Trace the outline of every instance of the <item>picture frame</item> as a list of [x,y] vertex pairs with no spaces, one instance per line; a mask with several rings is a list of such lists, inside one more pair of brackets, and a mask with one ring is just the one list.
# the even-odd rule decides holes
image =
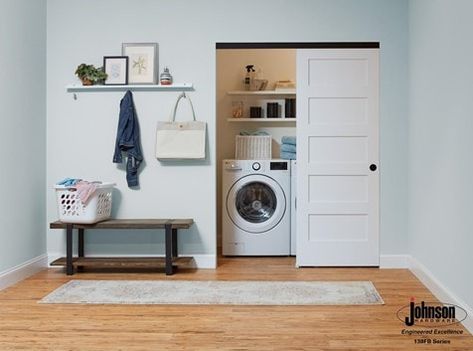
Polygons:
[[107,78],[104,83],[106,85],[128,85],[129,60],[128,56],[104,56],[103,60],[103,64],[104,70],[107,75]]
[[157,84],[159,68],[158,65],[158,43],[122,43],[122,56],[128,56],[128,80],[129,84]]

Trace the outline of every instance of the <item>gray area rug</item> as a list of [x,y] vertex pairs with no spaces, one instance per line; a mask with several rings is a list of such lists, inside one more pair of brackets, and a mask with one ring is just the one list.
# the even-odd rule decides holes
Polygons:
[[373,284],[369,281],[326,282],[316,281],[170,281],[156,280],[152,281],[132,280],[71,280],[42,299],[39,303],[76,304],[187,304],[191,305],[202,304],[253,305],[356,305],[385,304]]

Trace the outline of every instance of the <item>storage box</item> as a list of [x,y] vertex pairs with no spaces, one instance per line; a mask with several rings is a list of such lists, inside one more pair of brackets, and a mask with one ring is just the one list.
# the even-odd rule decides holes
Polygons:
[[86,203],[83,203],[77,194],[76,189],[72,186],[55,185],[57,206],[59,219],[61,222],[74,223],[91,224],[111,218],[112,198],[112,192],[115,185],[114,183],[103,183],[97,185],[97,189],[89,198]]
[[260,136],[245,136],[237,135],[235,139],[236,146],[235,151],[235,159],[245,160],[250,159],[271,159],[272,149],[272,137],[268,135]]

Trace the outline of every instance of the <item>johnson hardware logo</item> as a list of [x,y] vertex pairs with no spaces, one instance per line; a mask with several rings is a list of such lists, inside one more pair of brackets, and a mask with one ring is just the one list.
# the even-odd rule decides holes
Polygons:
[[410,303],[397,311],[397,318],[403,322],[406,326],[433,327],[442,327],[449,326],[460,323],[467,318],[467,312],[460,306],[448,303],[429,302],[423,301],[416,303],[415,298],[411,298]]

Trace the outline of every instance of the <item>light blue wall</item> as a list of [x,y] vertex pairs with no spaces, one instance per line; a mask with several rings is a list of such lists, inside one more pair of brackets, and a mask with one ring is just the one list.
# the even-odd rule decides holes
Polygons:
[[431,271],[433,275],[468,304],[473,307],[473,282],[471,278],[473,263],[473,60],[473,28],[471,18],[473,11],[473,2],[469,0],[412,0],[410,5],[410,88],[409,151],[409,246],[411,254]]
[[45,224],[45,214],[46,134],[46,1],[12,0],[0,0],[0,122],[0,149],[2,153],[0,179],[0,272],[46,253]]
[[[146,217],[187,216],[195,218],[197,225],[189,238],[183,241],[182,251],[200,254],[215,254],[216,226],[216,205],[215,118],[226,118],[215,114],[215,42],[249,41],[274,42],[299,41],[381,41],[381,95],[380,140],[381,163],[381,253],[386,254],[407,253],[407,171],[407,51],[408,33],[407,0],[298,0],[227,1],[211,0],[184,1],[144,0],[137,1],[115,0],[48,0],[48,120],[47,183],[52,184],[64,175],[116,181],[120,194],[120,206],[114,214],[123,217]],[[111,161],[120,93],[82,94],[76,102],[64,90],[65,85],[74,82],[74,68],[82,62],[101,64],[102,56],[120,54],[121,42],[148,42],[159,42],[160,68],[169,64],[176,81],[194,82],[196,89],[192,96],[198,117],[208,123],[210,156],[207,163],[197,165],[163,166],[154,159],[154,133],[156,122],[167,118],[175,95],[163,93],[136,93],[135,98],[140,119],[146,164],[141,174],[141,191],[131,191],[126,188],[123,171],[116,168]],[[163,252],[163,240],[149,232],[133,237],[104,233],[90,238],[87,250],[93,253],[150,253]],[[48,249],[51,254],[64,251],[64,237],[59,231],[48,233]],[[57,218],[53,192],[48,190],[48,221]]]

